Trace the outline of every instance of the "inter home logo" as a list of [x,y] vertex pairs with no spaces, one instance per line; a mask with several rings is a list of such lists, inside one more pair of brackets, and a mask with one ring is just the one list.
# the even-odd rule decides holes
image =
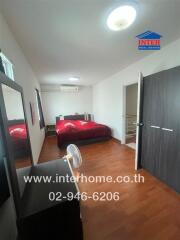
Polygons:
[[163,37],[159,34],[151,31],[147,31],[141,34],[136,36],[137,39],[138,37],[138,49],[141,50],[160,50],[161,41],[160,38]]

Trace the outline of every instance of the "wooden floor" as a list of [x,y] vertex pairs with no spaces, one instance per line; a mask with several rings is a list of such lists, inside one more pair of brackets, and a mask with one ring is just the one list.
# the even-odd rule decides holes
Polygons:
[[[120,200],[117,202],[96,202],[89,200],[81,203],[81,208],[84,232],[84,240],[180,240],[180,196],[158,180],[143,170],[139,171],[145,178],[145,183],[123,183],[115,184],[105,183],[101,184],[91,183],[86,183],[80,184],[80,190],[88,193],[105,191],[120,192]],[[132,176],[135,173],[134,168],[134,150],[124,145],[121,145],[113,140],[111,140],[106,142],[93,144],[80,147],[83,158],[83,164],[80,171],[84,174],[89,175],[110,175],[114,177],[120,175],[128,175]],[[65,151],[58,149],[55,137],[48,137],[45,141],[39,162],[42,162],[58,158],[64,155]]]

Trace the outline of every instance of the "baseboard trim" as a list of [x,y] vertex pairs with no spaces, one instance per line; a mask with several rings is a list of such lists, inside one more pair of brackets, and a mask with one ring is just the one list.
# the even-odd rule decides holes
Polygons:
[[122,144],[121,141],[113,137],[112,136],[112,140],[117,143],[120,144]]

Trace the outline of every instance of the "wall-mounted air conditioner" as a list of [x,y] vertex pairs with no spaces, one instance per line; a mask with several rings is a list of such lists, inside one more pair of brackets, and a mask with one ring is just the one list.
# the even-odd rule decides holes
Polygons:
[[41,85],[41,92],[61,92],[59,91],[64,92],[71,93],[75,93],[79,91],[79,86],[69,85],[52,85],[54,84],[50,85],[51,84],[47,85]]
[[62,92],[67,92],[71,93],[78,92],[79,91],[79,87],[77,86],[67,85],[64,85],[60,86],[61,93]]

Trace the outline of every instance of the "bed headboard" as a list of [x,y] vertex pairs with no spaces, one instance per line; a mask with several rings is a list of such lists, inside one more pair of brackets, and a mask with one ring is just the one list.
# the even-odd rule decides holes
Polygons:
[[[85,118],[85,114],[76,114],[74,115],[67,115],[63,117],[65,121],[66,120],[85,120],[86,116]],[[87,114],[88,119],[90,122],[91,118],[91,114]],[[57,117],[56,118],[56,123],[59,119],[60,121],[61,116]]]
[[25,123],[24,119],[16,119],[12,120],[8,120],[8,126],[12,126],[20,124],[24,124]]
[[[85,120],[85,115],[83,114],[79,115],[70,115],[64,116],[64,119],[67,120]],[[90,113],[88,116],[88,120],[90,115]]]

